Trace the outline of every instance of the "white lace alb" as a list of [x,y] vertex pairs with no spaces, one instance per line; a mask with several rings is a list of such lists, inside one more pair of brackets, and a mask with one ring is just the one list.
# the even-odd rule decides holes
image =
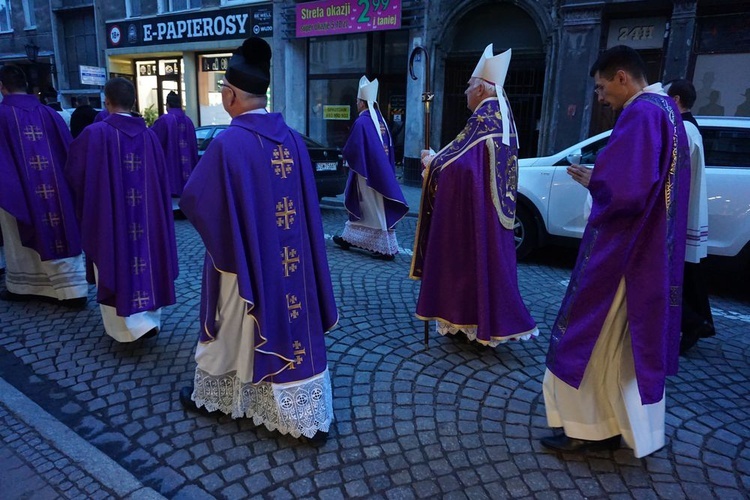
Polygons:
[[283,434],[289,434],[296,438],[303,436],[310,438],[318,431],[327,432],[333,420],[332,390],[328,368],[318,375],[302,381],[281,384],[265,382],[258,384],[244,383],[233,373],[215,376],[197,368],[195,375],[195,387],[192,397],[198,407],[204,406],[209,411],[218,410],[235,418],[252,418],[255,425],[264,425],[270,430],[276,430]]
[[391,229],[387,230],[382,230],[361,225],[347,221],[341,235],[342,238],[353,245],[371,251],[389,255],[394,255],[398,253],[398,245],[395,230]]
[[483,345],[493,347],[510,341],[527,340],[538,335],[540,331],[536,327],[532,332],[514,335],[509,337],[497,340],[485,341],[477,338],[477,327],[458,327],[454,325],[440,321],[437,321],[437,331],[440,335],[444,336],[449,334],[454,335],[461,331],[465,334],[470,341],[475,341]]

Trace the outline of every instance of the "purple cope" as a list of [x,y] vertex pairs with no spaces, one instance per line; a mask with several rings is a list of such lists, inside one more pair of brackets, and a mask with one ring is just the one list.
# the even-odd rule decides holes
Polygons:
[[502,121],[497,99],[493,97],[480,103],[459,135],[432,159],[424,183],[410,277],[422,280],[416,313],[420,319],[437,319],[456,327],[477,328],[477,339],[486,342],[506,340],[535,332],[536,327],[518,291],[515,247],[513,228],[516,206],[517,174],[517,138],[515,129],[511,129],[510,146],[502,145],[502,128],[504,123],[514,123],[512,119]]

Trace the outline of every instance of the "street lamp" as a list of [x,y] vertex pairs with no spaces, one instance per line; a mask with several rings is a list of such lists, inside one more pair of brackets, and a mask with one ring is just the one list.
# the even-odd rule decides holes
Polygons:
[[32,42],[31,44],[27,44],[24,46],[27,58],[31,63],[29,70],[29,85],[31,89],[32,93],[35,93],[38,76],[37,60],[40,48],[36,44]]
[[33,44],[26,44],[24,48],[25,48],[26,55],[28,60],[33,63],[36,63],[40,48],[36,44],[32,43]]

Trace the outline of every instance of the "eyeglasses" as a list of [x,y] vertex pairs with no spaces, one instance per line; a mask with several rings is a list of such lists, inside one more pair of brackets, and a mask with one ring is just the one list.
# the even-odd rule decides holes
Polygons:
[[[594,89],[594,93],[597,95],[601,95],[604,90],[604,85],[602,84],[595,84]],[[604,79],[608,82],[612,82],[614,79],[614,75],[613,77],[608,79]]]
[[236,96],[234,89],[222,82],[218,82],[217,87],[218,91],[221,92],[223,91],[223,88],[227,88],[228,89],[232,92],[233,96]]

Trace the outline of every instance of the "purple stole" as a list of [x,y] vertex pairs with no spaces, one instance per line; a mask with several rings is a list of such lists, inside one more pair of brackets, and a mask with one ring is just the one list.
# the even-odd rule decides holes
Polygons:
[[578,388],[621,279],[625,277],[628,319],[638,386],[643,404],[652,404],[663,399],[666,376],[677,372],[680,327],[681,295],[686,236],[687,208],[690,180],[690,161],[686,133],[671,98],[644,92],[623,111],[616,124],[607,146],[598,156],[589,187],[593,200],[593,206],[566,294],[552,332],[546,366],[559,378],[573,387]]
[[497,99],[484,100],[473,113],[462,132],[433,158],[425,177],[410,277],[422,280],[416,315],[422,319],[439,319],[458,327],[476,327],[479,340],[489,341],[534,331],[535,325],[518,292],[513,226],[517,184],[517,138],[515,129],[511,129],[511,143],[509,147],[502,144],[502,125],[514,120],[502,121]]
[[254,365],[253,382],[286,382],[304,380],[327,369],[324,335],[337,321],[313,171],[305,146],[299,135],[288,127],[279,113],[261,114],[250,113],[235,117],[226,131],[213,141],[188,180],[179,206],[202,237],[207,251],[203,276],[200,342],[211,342],[222,333],[215,323],[221,273],[231,273],[237,276],[239,294],[246,303],[246,313],[255,323],[255,340]]
[[68,186],[63,175],[63,169],[72,137],[60,115],[50,107],[43,106],[34,95],[9,94],[0,104],[0,135],[3,145],[0,151],[0,206],[16,218],[20,236],[23,245],[36,251],[43,261],[65,258],[80,255],[81,249],[79,229],[74,215],[73,204]]
[[197,144],[194,125],[190,119],[181,108],[169,108],[166,114],[158,118],[151,127],[158,137],[164,152],[169,178],[170,189],[172,196],[180,196],[186,182],[198,160]]
[[153,310],[175,303],[174,281],[178,273],[176,247],[171,204],[162,150],[155,135],[147,128],[143,119],[115,114],[86,128],[72,143],[66,173],[75,196],[77,217],[81,220],[83,248],[87,256],[98,268],[97,302],[116,308],[119,316],[125,317],[140,312]]
[[368,111],[364,110],[355,122],[342,152],[351,170],[345,191],[345,204],[351,221],[356,221],[362,218],[357,181],[357,175],[361,176],[366,179],[367,186],[380,193],[383,197],[387,228],[393,228],[398,221],[405,216],[408,211],[408,207],[395,175],[395,154],[390,134],[379,111],[376,111],[380,125],[383,143],[380,139]]

